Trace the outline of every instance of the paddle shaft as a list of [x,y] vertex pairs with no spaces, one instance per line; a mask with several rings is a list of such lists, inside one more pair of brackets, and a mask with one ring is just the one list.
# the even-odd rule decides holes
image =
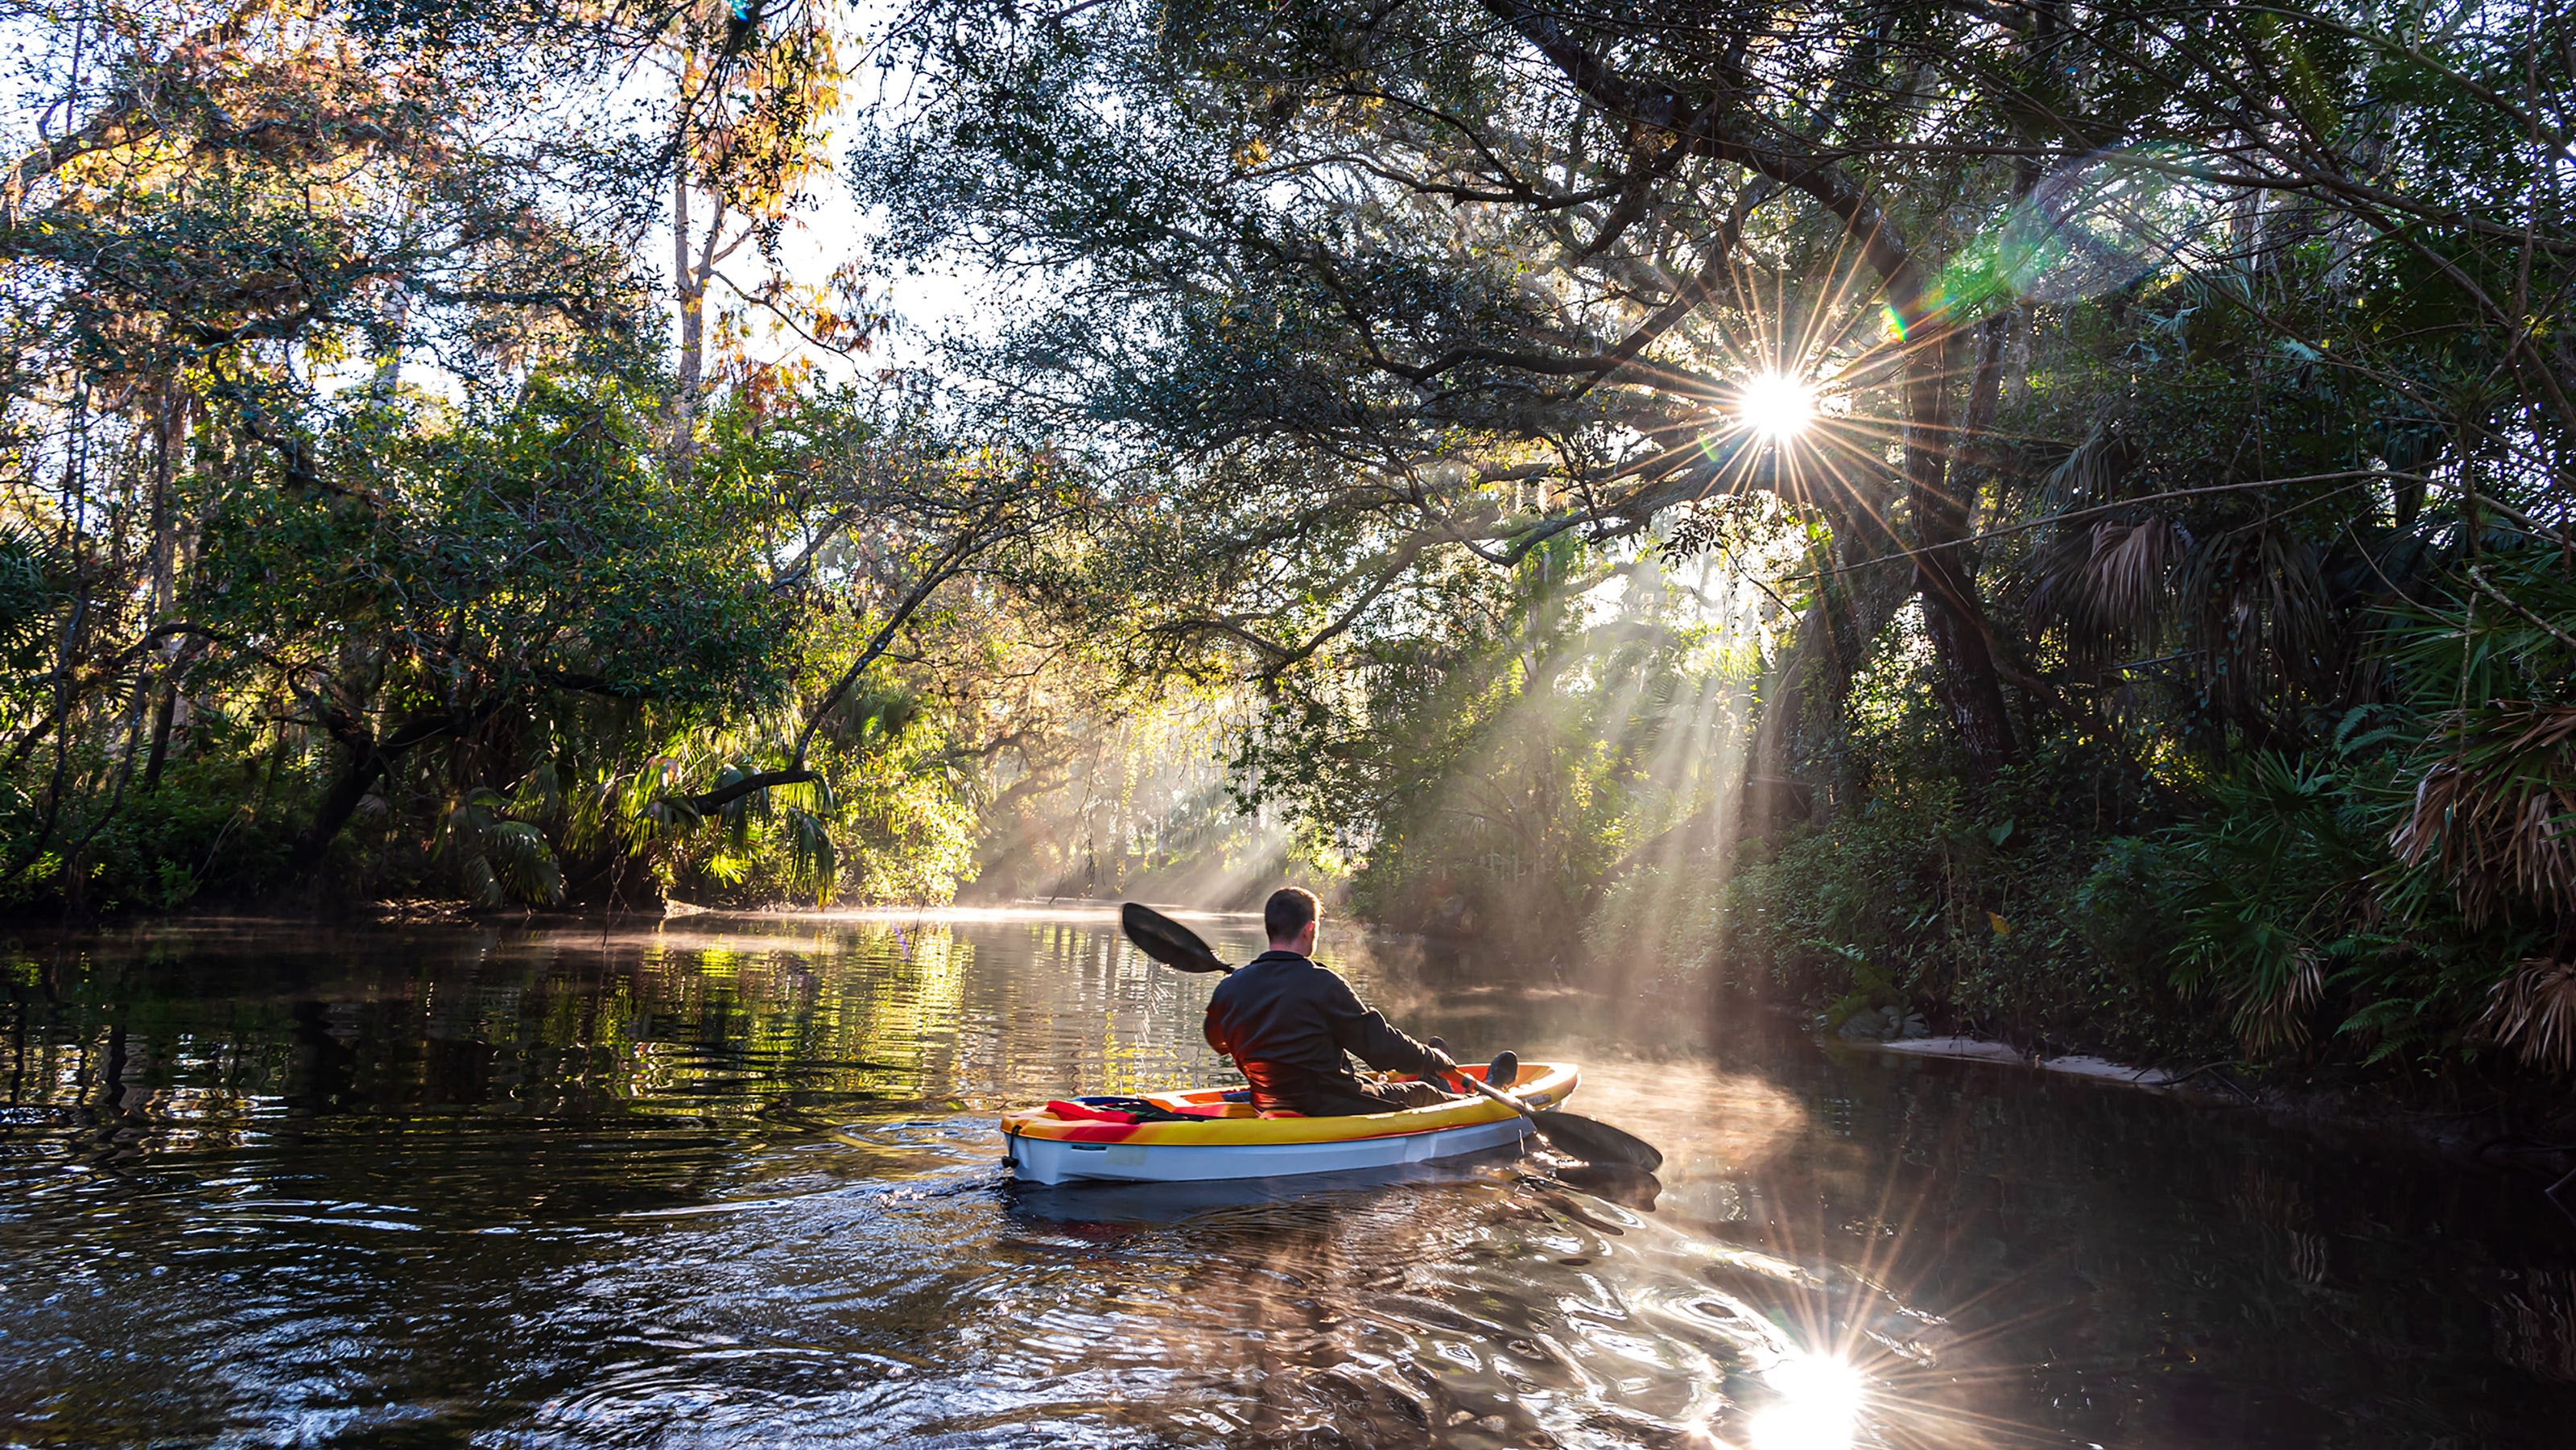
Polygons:
[[1456,1077],[1484,1096],[1510,1108],[1528,1121],[1543,1134],[1547,1131],[1535,1112],[1512,1096],[1494,1087],[1480,1078],[1460,1070],[1456,1062],[1442,1053],[1445,1070],[1454,1072]]
[[[1552,1110],[1542,1116],[1512,1096],[1460,1070],[1457,1076],[1482,1095],[1508,1107],[1524,1118],[1541,1138],[1557,1150],[1591,1162],[1624,1164],[1650,1173],[1661,1166],[1663,1156],[1659,1149],[1613,1126],[1571,1114]],[[1444,1054],[1440,1057],[1453,1072],[1457,1065]]]

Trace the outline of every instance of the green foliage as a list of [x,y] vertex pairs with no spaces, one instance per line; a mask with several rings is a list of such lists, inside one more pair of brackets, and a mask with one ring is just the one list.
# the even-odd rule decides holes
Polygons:
[[49,539],[25,524],[0,524],[0,662],[14,670],[31,671],[39,667],[47,642],[46,629],[63,596],[62,565]]
[[[2048,1047],[2108,1047],[2140,1056],[2222,1055],[2432,1073],[2468,1067],[2501,1051],[2537,1064],[2559,1060],[2530,993],[2549,990],[2568,920],[2546,823],[2576,776],[2560,744],[2573,733],[2545,703],[2498,703],[2470,712],[2437,708],[2485,670],[2484,694],[2558,696],[2554,638],[2515,613],[2481,627],[2465,594],[2447,608],[2408,606],[2385,618],[2384,655],[2412,700],[2347,711],[2299,757],[2259,749],[2228,753],[2214,771],[2178,758],[2164,777],[2054,735],[1970,811],[1940,753],[1904,747],[1933,705],[1923,697],[1872,705],[1889,676],[1865,677],[1845,747],[1865,761],[1872,790],[1855,814],[1747,853],[1727,908],[1725,958],[1734,972],[1766,968],[1774,984],[1834,1016],[1896,996],[1948,1024]],[[2507,838],[2445,850],[2441,832]]]
[[[63,145],[22,158],[0,238],[0,408],[0,903],[88,912],[260,897],[439,891],[491,906],[944,898],[992,860],[1032,889],[1185,880],[1195,851],[1230,893],[1296,859],[1390,922],[1707,968],[1850,1022],[1925,1020],[2037,1044],[2411,1070],[2576,1068],[2576,598],[2564,148],[2527,106],[2570,90],[2566,15],[2441,24],[2369,5],[2097,7],[2065,14],[1843,4],[1750,13],[1116,0],[1035,20],[994,0],[922,0],[877,38],[912,80],[869,107],[848,170],[894,261],[978,260],[1021,288],[997,332],[943,349],[944,376],[820,382],[877,324],[856,270],[711,295],[722,256],[775,262],[840,71],[819,11],[730,35],[710,12],[509,10],[469,21],[326,4],[284,28],[142,5],[60,89]],[[676,59],[679,147],[637,141],[566,99],[644,46]],[[671,195],[723,200],[656,300],[630,245]],[[1761,437],[1739,404],[1773,370],[1813,387],[1824,411],[1798,438]],[[802,339],[786,357],[752,355],[755,310]],[[1202,758],[1228,731],[1236,818]]]
[[2200,818],[2172,827],[2159,842],[2164,904],[2172,916],[2174,980],[2185,993],[2212,993],[2225,1003],[2233,1030],[2250,1053],[2262,1054],[2304,1047],[2330,977],[2348,973],[2355,961],[2397,945],[2383,934],[2354,929],[2371,873],[2386,862],[2383,831],[2334,770],[2317,763],[2302,767],[2267,751],[2249,757],[2236,773],[2211,781]]
[[477,789],[447,815],[442,852],[450,858],[445,863],[463,885],[467,899],[477,906],[496,907],[513,900],[535,905],[554,905],[563,897],[563,869],[543,833],[532,823],[507,816],[515,803],[495,790]]
[[[226,899],[280,878],[292,851],[292,820],[311,800],[299,775],[271,770],[258,734],[219,713],[199,717],[189,727],[193,748],[171,759],[155,792],[135,795],[124,810],[81,836],[60,840],[33,856],[29,869],[0,893],[0,910],[77,900],[89,911],[171,911],[213,898]],[[25,812],[10,814],[0,848],[22,860],[34,834]],[[72,755],[72,769],[112,770],[115,762],[80,751]]]
[[[915,585],[921,557],[993,561],[988,536],[953,531],[1012,515],[1028,488],[980,455],[969,465],[920,454],[889,462],[852,451],[878,430],[851,418],[848,392],[727,398],[714,412],[715,447],[683,482],[651,432],[663,400],[635,378],[544,369],[516,389],[441,407],[357,409],[307,457],[320,488],[301,487],[259,454],[174,479],[174,495],[198,520],[160,653],[83,636],[70,725],[20,734],[13,806],[0,819],[4,901],[100,912],[272,895],[442,891],[485,907],[631,903],[670,889],[737,903],[944,898],[971,876],[977,815],[990,790],[972,729],[1044,732],[1046,719],[1015,718],[987,682],[1045,684],[1057,672],[1013,653],[987,617],[1021,608],[1017,595]],[[19,529],[0,540],[13,646],[50,651],[68,620],[100,628],[100,613],[64,589],[43,536]],[[702,808],[692,802],[758,773],[810,774]],[[945,650],[973,665],[955,676],[930,663]],[[915,660],[882,658],[904,629]],[[797,560],[781,538],[812,540]]]
[[1559,950],[1572,945],[1604,877],[1629,851],[1712,805],[1713,765],[1701,752],[1723,734],[1742,662],[1715,650],[1706,593],[1645,559],[1617,565],[1559,546],[1512,575],[1462,572],[1449,580],[1440,628],[1363,640],[1338,668],[1292,677],[1235,762],[1247,804],[1287,806],[1313,832],[1312,855],[1349,863],[1351,901],[1378,920]]
[[1723,959],[1734,978],[1816,1004],[1830,1027],[1862,1008],[1898,1008],[1939,1026],[2053,1050],[2089,1048],[2155,1057],[2187,1047],[2195,1037],[2153,952],[2137,949],[2162,935],[2152,899],[2117,898],[2100,871],[2088,877],[2081,833],[2027,813],[1989,825],[1964,825],[1948,791],[1928,791],[1908,801],[1872,802],[1853,817],[1750,851],[1739,867],[1727,907]]

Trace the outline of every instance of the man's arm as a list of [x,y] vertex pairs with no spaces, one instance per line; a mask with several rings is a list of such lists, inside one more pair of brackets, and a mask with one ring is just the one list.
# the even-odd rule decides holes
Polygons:
[[1326,970],[1327,985],[1320,994],[1333,1039],[1341,1048],[1380,1071],[1429,1075],[1440,1068],[1427,1046],[1392,1026],[1381,1014],[1362,1003],[1344,979]]

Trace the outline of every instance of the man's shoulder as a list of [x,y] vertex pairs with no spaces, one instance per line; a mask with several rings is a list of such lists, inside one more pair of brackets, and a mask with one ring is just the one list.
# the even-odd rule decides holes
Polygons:
[[1236,994],[1259,982],[1275,978],[1283,968],[1291,968],[1305,961],[1301,958],[1286,958],[1266,952],[1238,967],[1218,981],[1211,1000]]
[[1260,964],[1265,966],[1265,979],[1282,989],[1317,999],[1356,998],[1354,990],[1346,978],[1336,970],[1310,958],[1281,953]]
[[1276,986],[1311,978],[1319,978],[1339,982],[1343,979],[1333,970],[1309,958],[1287,952],[1265,952],[1238,968],[1219,983],[1216,992],[1224,995],[1230,986],[1239,991],[1264,983]]
[[1310,958],[1290,952],[1272,951],[1259,955],[1237,971],[1236,976],[1256,970],[1276,975],[1293,975],[1311,972],[1337,976],[1332,969]]

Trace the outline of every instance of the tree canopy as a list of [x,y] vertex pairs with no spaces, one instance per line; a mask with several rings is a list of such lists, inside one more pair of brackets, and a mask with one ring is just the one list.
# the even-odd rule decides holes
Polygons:
[[[2570,423],[2569,16],[2525,5],[1589,7],[1477,4],[917,5],[894,32],[906,74],[851,157],[900,257],[960,256],[1037,286],[1017,328],[958,349],[964,368],[1094,450],[1159,531],[1123,581],[1155,638],[1221,648],[1310,714],[1385,708],[1344,685],[1458,635],[1457,591],[1532,568],[1551,544],[1749,559],[1763,536],[1805,540],[1766,588],[1789,636],[1763,687],[1757,776],[1805,775],[1844,807],[1931,800],[2001,830],[2079,781],[2098,803],[2077,839],[2150,840],[2218,894],[2164,903],[2192,919],[2182,983],[2225,995],[2248,1044],[2281,1045],[2334,995],[2364,1044],[2479,1015],[2477,993],[2524,961],[2512,1001],[2566,977],[2568,781],[2556,742],[2571,640],[2563,622]],[[2008,863],[1967,881],[1934,839],[1884,843],[1946,908],[1911,924],[1812,921],[1808,939],[1753,943],[1793,976],[1876,954],[1916,963],[1915,991],[2005,940],[1966,899],[2010,891]],[[1868,722],[1916,690],[1945,729],[1886,737]],[[2247,836],[2234,814],[2295,797],[2323,815]],[[2517,929],[2453,951],[2454,909]],[[1783,393],[1819,416],[1791,436],[1758,415]],[[1831,828],[1807,853],[1864,850],[1853,828]],[[2042,1033],[2081,1019],[2000,1005]],[[2070,924],[2054,950],[2093,951]]]
[[[2576,1069],[2576,527],[2570,13],[2532,3],[1589,5],[1500,0],[927,0],[865,15],[822,4],[79,4],[29,52],[1,217],[0,902],[86,911],[242,895],[449,892],[487,903],[946,896],[986,864],[1019,889],[1245,879],[1292,862],[1384,920],[1691,962],[1854,1022],[1932,1016],[2033,1041]],[[886,355],[893,280],[946,267],[982,286],[995,321]],[[809,227],[843,187],[862,234]]]

